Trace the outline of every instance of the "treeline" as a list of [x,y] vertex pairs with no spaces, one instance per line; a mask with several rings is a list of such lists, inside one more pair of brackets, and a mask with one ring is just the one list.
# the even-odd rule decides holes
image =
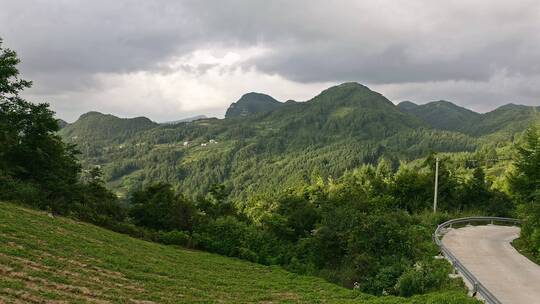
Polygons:
[[233,203],[230,198],[230,190],[222,185],[212,187],[205,196],[191,199],[167,184],[155,184],[132,193],[122,212],[115,215],[115,221],[100,223],[115,230],[167,244],[187,246],[268,265],[280,265],[293,272],[321,276],[330,281],[377,295],[388,294],[407,296],[441,290],[460,288],[458,282],[448,279],[449,266],[446,262],[433,260],[438,251],[431,239],[431,234],[438,223],[450,218],[467,214],[507,216],[514,212],[510,198],[502,192],[492,190],[480,167],[470,169],[468,179],[456,174],[441,162],[440,173],[439,213],[435,216],[431,213],[433,192],[434,158],[429,156],[424,163],[414,166],[403,164],[395,171],[390,161],[382,160],[377,166],[365,165],[336,179],[320,179],[313,183],[287,189],[277,193],[262,193],[242,203]]

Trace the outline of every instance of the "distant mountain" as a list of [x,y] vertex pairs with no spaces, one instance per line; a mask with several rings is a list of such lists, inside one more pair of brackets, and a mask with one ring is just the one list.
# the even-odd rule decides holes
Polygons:
[[415,109],[419,107],[420,106],[410,101],[403,101],[399,103],[398,106],[400,109],[405,111],[410,112],[414,111]]
[[470,124],[476,121],[480,118],[481,114],[475,112],[465,108],[456,105],[447,101],[441,100],[439,101],[430,102],[422,105],[417,105],[408,101],[398,104],[398,107],[404,111],[412,114],[418,117],[433,128],[444,130],[459,131],[463,132],[469,128]]
[[469,126],[468,134],[479,136],[496,133],[510,135],[522,131],[526,128],[534,121],[540,121],[539,107],[511,104],[511,103],[502,106],[490,112],[481,115],[480,119]]
[[91,144],[95,141],[104,140],[108,140],[121,141],[126,138],[131,136],[140,131],[147,130],[158,126],[158,124],[145,117],[129,118],[119,118],[113,115],[96,112],[92,111],[82,115],[80,117],[76,122],[69,124],[60,130],[60,135],[64,137],[64,138],[73,139],[77,142],[82,142]]
[[436,101],[420,105],[415,104],[409,101],[405,101],[398,104],[398,107],[404,112],[409,113],[417,117],[432,128],[443,130],[459,132],[476,137],[489,135],[494,136],[501,136],[507,138],[511,138],[513,134],[521,132],[535,120],[539,119],[538,111],[540,107],[527,106],[523,105],[507,104],[487,113],[481,114],[459,106],[447,101]]
[[249,193],[272,191],[305,182],[316,176],[337,176],[364,163],[376,163],[382,156],[395,162],[414,159],[424,156],[431,151],[451,152],[456,151],[474,151],[479,143],[473,138],[463,134],[434,129],[417,116],[404,111],[380,94],[358,83],[345,83],[327,89],[308,101],[281,103],[267,95],[252,93],[244,95],[229,111],[226,119],[200,119],[187,124],[159,125],[143,118],[125,120],[109,115],[90,113],[83,115],[79,120],[59,132],[66,140],[77,144],[80,148],[84,165],[101,165],[111,186],[118,191],[125,193],[145,183],[160,181],[172,183],[190,195],[204,194],[212,184],[223,184],[232,190],[232,198],[245,198]]
[[291,103],[286,106],[269,113],[264,117],[253,118],[268,125],[279,126],[282,131],[287,133],[286,139],[291,143],[311,141],[315,144],[322,144],[328,141],[335,141],[339,138],[369,139],[373,140],[387,137],[397,132],[423,127],[423,123],[415,117],[402,112],[390,101],[382,95],[358,83],[345,83],[325,90],[309,101],[300,103]]
[[209,118],[205,115],[197,115],[195,116],[186,118],[178,120],[173,121],[169,121],[160,123],[160,124],[165,125],[171,125],[186,122],[190,122],[202,119],[204,119]]
[[259,113],[269,112],[279,108],[285,104],[278,101],[272,97],[268,95],[259,93],[252,92],[244,95],[236,102],[232,104],[227,110],[225,116],[226,118],[241,117]]
[[232,198],[240,200],[253,193],[263,193],[306,182],[317,176],[327,177],[339,175],[364,163],[375,163],[383,157],[396,163],[426,156],[430,151],[445,152],[473,151],[484,145],[496,145],[509,142],[515,134],[524,130],[537,115],[534,107],[507,105],[486,114],[479,114],[446,101],[437,101],[422,105],[404,102],[396,106],[382,95],[358,83],[345,83],[327,89],[308,101],[281,103],[267,95],[252,93],[246,94],[230,108],[226,119],[211,118],[195,120],[188,124],[157,124],[145,118],[124,119],[95,112],[88,113],[58,132],[69,142],[76,143],[81,151],[84,165],[102,165],[108,184],[122,194],[150,182],[165,181],[193,196],[204,194],[213,184],[223,184],[232,191]]

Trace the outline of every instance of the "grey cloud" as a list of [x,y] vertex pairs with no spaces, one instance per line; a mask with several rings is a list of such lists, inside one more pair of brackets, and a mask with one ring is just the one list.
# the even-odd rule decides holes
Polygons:
[[[535,80],[540,73],[540,7],[535,0],[512,1],[464,0],[444,2],[425,0],[397,1],[308,0],[302,1],[269,0],[171,1],[124,0],[109,1],[57,0],[0,0],[0,37],[5,38],[5,45],[17,49],[23,60],[22,69],[26,76],[37,83],[33,94],[79,91],[85,88],[99,89],[100,83],[93,81],[93,75],[100,73],[125,73],[137,71],[166,72],[167,68],[159,64],[201,48],[262,46],[271,49],[270,53],[246,62],[244,66],[302,83],[356,81],[377,85],[452,81],[487,82],[499,72]],[[510,92],[516,96],[533,94],[526,89]],[[202,73],[209,67],[202,66],[195,72]]]
[[[8,43],[18,49],[25,61],[23,68],[31,74],[53,73],[61,77],[75,72],[85,74],[156,69],[156,63],[172,55],[181,55],[201,47],[214,44],[246,46],[256,44],[266,45],[275,50],[270,55],[248,63],[264,71],[279,74],[300,82],[357,80],[370,83],[385,83],[436,80],[463,79],[475,80],[486,79],[498,68],[517,73],[538,73],[540,69],[540,45],[530,44],[531,40],[540,38],[537,32],[540,28],[530,2],[497,5],[489,1],[479,1],[486,6],[471,5],[471,9],[483,8],[489,13],[495,6],[493,18],[487,18],[479,11],[462,16],[462,10],[450,10],[445,14],[445,5],[412,23],[408,20],[412,8],[383,1],[379,4],[354,1],[223,1],[23,1],[3,2],[0,24]],[[460,54],[453,58],[442,60],[427,53],[419,45],[428,49],[434,46],[447,49],[448,54],[459,50]],[[525,30],[516,35],[511,32],[506,39],[492,39],[504,35],[504,23],[512,30],[512,23],[519,23]],[[469,35],[458,33],[469,31],[488,42],[478,47]],[[401,9],[409,14],[405,17],[384,12]],[[441,25],[426,29],[428,24],[440,21],[429,18],[441,18]],[[411,1],[411,7],[422,3],[427,9],[429,1]],[[521,25],[529,17],[531,25]],[[522,14],[515,13],[516,7],[522,8]]]
[[4,38],[6,46],[16,49],[23,60],[21,67],[26,74],[45,82],[54,89],[78,89],[73,76],[79,81],[79,86],[94,83],[87,77],[93,74],[113,72],[119,73],[156,68],[156,63],[171,55],[191,50],[190,45],[183,45],[184,41],[197,41],[196,33],[188,29],[186,10],[181,5],[174,2],[121,1],[3,1],[0,13],[0,37]]

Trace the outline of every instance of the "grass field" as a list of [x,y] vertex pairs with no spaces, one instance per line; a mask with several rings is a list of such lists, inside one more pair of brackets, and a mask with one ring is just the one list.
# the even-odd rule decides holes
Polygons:
[[477,303],[462,293],[451,293],[428,295],[408,299],[389,297],[377,298],[346,289],[317,278],[293,274],[276,267],[269,267],[207,253],[147,242],[66,218],[50,217],[45,213],[23,208],[12,204],[0,203],[0,303],[183,303],[187,302],[208,303],[276,303],[280,302],[297,303],[458,303]]

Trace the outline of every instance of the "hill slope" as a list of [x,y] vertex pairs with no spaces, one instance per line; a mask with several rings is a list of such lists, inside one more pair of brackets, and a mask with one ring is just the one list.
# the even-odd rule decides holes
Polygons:
[[0,292],[0,303],[117,303],[146,303],[225,302],[235,303],[262,302],[315,303],[319,302],[348,303],[477,303],[460,293],[426,295],[410,299],[388,298],[376,298],[345,289],[316,278],[291,274],[277,267],[268,267],[206,253],[151,243],[135,239],[90,225],[59,217],[50,218],[45,213],[26,209],[6,203],[0,203]]

